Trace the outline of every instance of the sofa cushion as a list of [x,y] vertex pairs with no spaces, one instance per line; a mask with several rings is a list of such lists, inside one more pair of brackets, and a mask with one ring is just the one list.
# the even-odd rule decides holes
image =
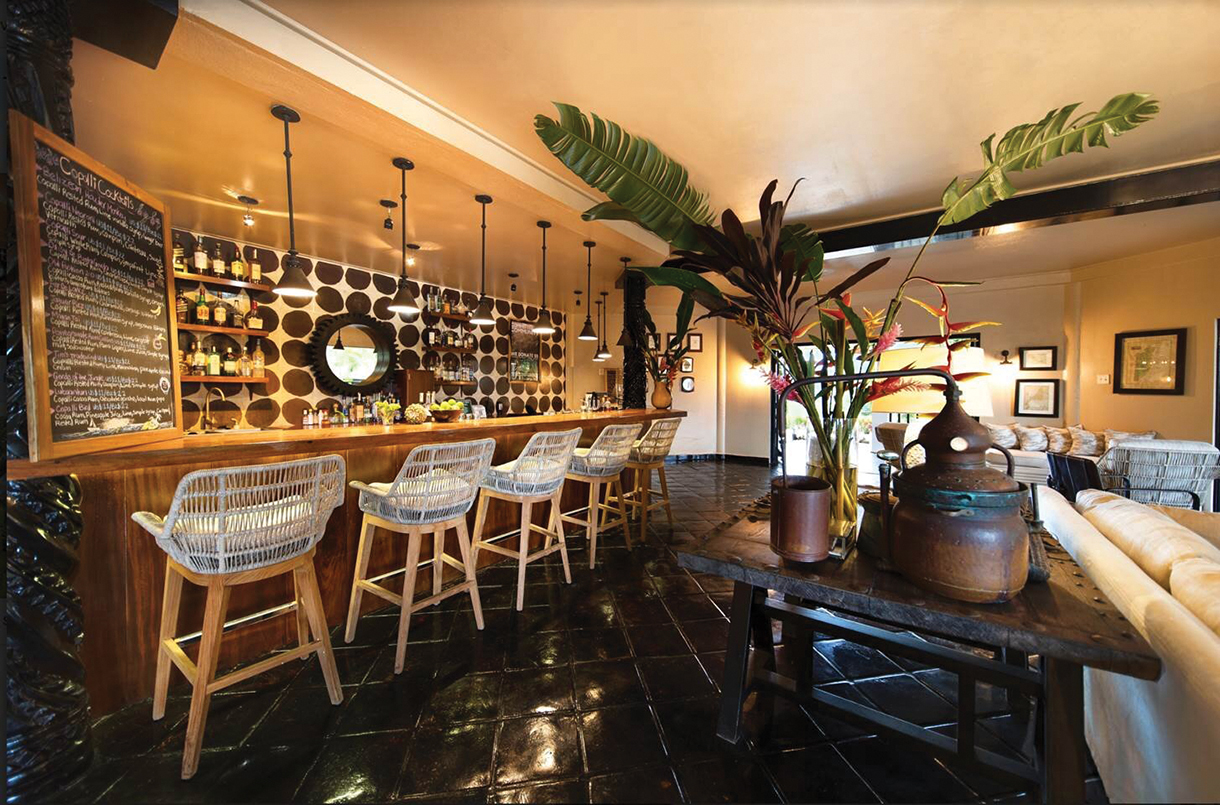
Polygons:
[[1171,571],[1176,563],[1192,558],[1201,557],[1220,563],[1220,549],[1188,529],[1144,505],[1113,494],[1097,490],[1085,490],[1077,494],[1075,507],[1092,525],[1125,554],[1145,573],[1163,588],[1169,589]]
[[1216,633],[1220,636],[1220,564],[1203,558],[1195,558],[1181,561],[1174,565],[1170,578],[1170,591],[1172,596],[1180,602]]
[[1137,432],[1129,432],[1109,429],[1107,428],[1104,432],[1106,450],[1115,444],[1124,440],[1139,439],[1145,440],[1157,438],[1157,431]]
[[1044,430],[1047,436],[1048,444],[1046,448],[1047,452],[1066,453],[1070,451],[1072,440],[1071,433],[1068,428],[1058,428],[1046,426]]
[[1220,513],[1201,512],[1183,508],[1150,504],[1149,507],[1166,516],[1207,540],[1220,549]]
[[1104,451],[1104,434],[1088,431],[1082,425],[1068,426],[1072,439],[1071,447],[1068,452],[1072,455],[1091,457],[1101,455]]
[[1010,449],[1016,448],[1018,444],[1018,439],[1012,425],[994,425],[989,424],[985,425],[990,433],[991,439],[993,444]]
[[1044,452],[1047,450],[1048,440],[1045,432],[1042,427],[1028,427],[1020,425],[1014,425],[1012,429],[1016,432],[1021,451],[1029,451]]

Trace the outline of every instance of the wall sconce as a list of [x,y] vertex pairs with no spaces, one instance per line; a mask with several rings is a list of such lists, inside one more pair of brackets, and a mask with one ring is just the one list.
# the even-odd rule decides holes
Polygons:
[[1010,350],[1002,350],[1000,354],[1001,354],[1002,359],[1000,362],[1000,366],[1009,366],[1014,365],[1010,358]]

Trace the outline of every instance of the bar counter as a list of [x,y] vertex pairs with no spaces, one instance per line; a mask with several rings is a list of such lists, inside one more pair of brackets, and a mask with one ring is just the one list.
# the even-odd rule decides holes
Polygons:
[[[130,519],[133,511],[167,512],[180,478],[191,470],[296,459],[332,453],[344,457],[348,480],[391,482],[411,449],[417,445],[492,437],[496,440],[495,464],[514,459],[534,432],[582,427],[581,446],[589,445],[606,425],[686,416],[684,412],[633,409],[615,412],[514,417],[418,425],[305,428],[192,435],[161,442],[44,462],[8,461],[8,478],[15,480],[74,474],[82,487],[84,522],[76,589],[82,600],[86,626],[82,655],[93,714],[99,716],[152,694],[166,556],[151,536]],[[355,563],[361,517],[355,490],[348,488],[317,548],[315,561],[328,624],[339,625],[345,616]],[[295,619],[286,615],[259,619],[225,634],[220,661],[222,669],[296,641]],[[291,574],[273,581],[234,588],[229,605],[229,620],[265,611],[293,600]],[[401,568],[405,561],[405,540],[386,535],[376,540],[369,567],[370,576]],[[179,634],[196,631],[203,615],[204,591],[188,584],[183,594]],[[487,533],[495,535],[518,529],[518,508],[493,499],[488,512]],[[567,484],[562,505],[566,512],[584,505],[588,494],[584,484]],[[364,611],[385,605],[374,596],[365,596]],[[502,559],[489,551],[480,552],[480,565]],[[428,571],[421,571],[419,589],[431,582]],[[534,522],[544,522],[545,511],[535,511]],[[427,539],[421,563],[431,559]],[[173,674],[174,685],[184,683],[180,674]],[[186,647],[193,657],[196,640]],[[473,508],[467,521],[473,527]],[[456,543],[447,550],[456,555]]]

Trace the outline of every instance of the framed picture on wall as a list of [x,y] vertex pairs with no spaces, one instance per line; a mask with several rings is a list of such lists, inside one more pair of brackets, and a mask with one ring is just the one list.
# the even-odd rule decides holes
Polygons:
[[1053,371],[1058,369],[1057,358],[1058,347],[1054,346],[1038,346],[1036,347],[1019,347],[1019,368],[1023,371]]
[[1014,406],[1013,416],[1058,418],[1059,414],[1059,381],[1055,379],[1017,379],[1015,383]]
[[693,377],[682,377],[679,382],[679,387],[682,392],[693,392],[695,387],[695,381]]
[[647,340],[647,348],[651,351],[656,351],[660,349],[660,338],[659,334],[650,332],[646,334]]
[[1119,394],[1184,395],[1186,338],[1188,332],[1183,328],[1176,329],[1124,332],[1115,335],[1114,380],[1113,392]]
[[681,359],[679,367],[682,373],[693,373],[694,369],[694,361],[692,357],[686,356]]
[[698,332],[692,332],[688,334],[689,351],[695,353],[701,353],[703,350],[703,343],[702,334]]
[[533,332],[533,323],[525,321],[512,320],[510,324],[510,367],[509,381],[539,382],[540,376],[539,367],[540,355],[540,336]]

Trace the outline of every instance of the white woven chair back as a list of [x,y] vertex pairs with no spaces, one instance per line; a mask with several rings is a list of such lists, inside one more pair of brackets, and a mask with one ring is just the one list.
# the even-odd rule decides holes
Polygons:
[[345,464],[341,456],[331,455],[317,458],[270,464],[190,472],[180,481],[157,543],[174,560],[196,573],[205,574],[235,573],[285,561],[307,552],[320,540],[333,510],[342,502]]
[[678,417],[655,420],[645,434],[632,451],[630,457],[631,461],[641,463],[653,463],[662,461],[668,456],[679,426],[682,420]]
[[393,522],[415,525],[442,522],[465,514],[472,506],[482,481],[490,465],[496,444],[493,438],[457,443],[418,446],[411,451],[394,481],[383,494],[362,489],[359,501],[361,510]]
[[521,496],[545,496],[554,493],[563,483],[570,466],[576,446],[581,435],[581,428],[565,431],[538,432],[533,435],[516,460],[490,470],[484,484],[496,491]]
[[1116,487],[1127,485],[1133,488],[1150,488],[1165,491],[1143,492],[1132,492],[1130,498],[1139,502],[1181,507],[1188,507],[1190,502],[1186,495],[1173,494],[1171,490],[1187,490],[1195,492],[1205,504],[1209,501],[1212,483],[1220,474],[1220,449],[1204,442],[1180,440],[1132,439],[1115,443],[1098,461],[1098,468],[1105,486]]
[[642,424],[620,424],[605,427],[588,450],[579,452],[573,460],[572,470],[578,474],[594,477],[608,477],[618,475],[626,465],[635,441],[642,430]]

